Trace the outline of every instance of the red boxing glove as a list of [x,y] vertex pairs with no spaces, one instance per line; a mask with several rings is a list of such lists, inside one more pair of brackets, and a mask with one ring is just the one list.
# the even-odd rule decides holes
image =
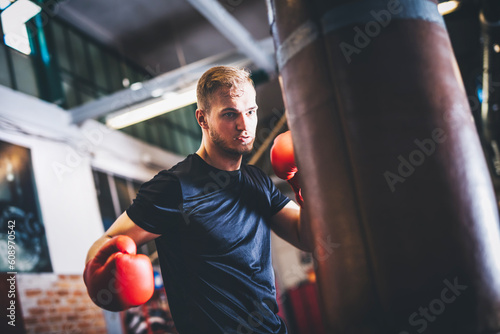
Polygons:
[[93,259],[87,263],[83,276],[89,295],[95,304],[104,309],[111,311],[121,311],[131,307],[143,304],[152,297],[154,290],[154,278],[152,265],[149,259],[146,255],[136,254],[136,244],[129,236],[121,235],[112,238],[101,247]]
[[301,189],[299,181],[298,169],[295,162],[293,145],[291,133],[292,132],[288,131],[277,136],[271,149],[271,164],[276,175],[280,178],[288,181],[295,193],[296,199],[301,207],[303,204],[303,199],[301,193]]

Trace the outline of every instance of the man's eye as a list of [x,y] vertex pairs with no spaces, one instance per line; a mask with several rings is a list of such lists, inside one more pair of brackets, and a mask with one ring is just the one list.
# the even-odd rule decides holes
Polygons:
[[256,114],[256,110],[250,110],[249,112],[248,110],[248,115],[252,115]]
[[231,112],[227,112],[229,113],[225,113],[224,116],[225,117],[230,118],[234,117],[235,113]]

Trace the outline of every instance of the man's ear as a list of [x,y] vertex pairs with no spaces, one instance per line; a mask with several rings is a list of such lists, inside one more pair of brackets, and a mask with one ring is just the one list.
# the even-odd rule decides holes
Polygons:
[[196,118],[198,123],[202,129],[208,129],[207,116],[208,116],[205,110],[197,109],[196,112]]

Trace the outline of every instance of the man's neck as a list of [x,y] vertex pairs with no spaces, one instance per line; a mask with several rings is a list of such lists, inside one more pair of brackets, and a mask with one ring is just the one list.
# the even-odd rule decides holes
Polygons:
[[212,166],[218,169],[222,170],[231,171],[237,170],[241,167],[242,155],[235,156],[228,154],[224,152],[219,152],[215,149],[211,150],[202,145],[196,153],[207,163]]

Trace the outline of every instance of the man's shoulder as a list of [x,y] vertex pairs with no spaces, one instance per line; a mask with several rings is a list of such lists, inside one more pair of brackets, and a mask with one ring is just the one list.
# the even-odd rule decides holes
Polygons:
[[167,170],[163,170],[162,172],[167,172],[174,171],[178,169],[181,169],[192,160],[192,154],[190,154],[182,160],[178,162],[173,166]]
[[163,170],[158,174],[160,174],[166,177],[169,176],[173,176],[177,175],[186,174],[192,172],[195,167],[199,164],[197,160],[198,160],[196,155],[194,154],[189,154],[186,158],[176,164],[169,169],[167,170]]
[[206,182],[212,181],[211,170],[201,157],[196,154],[191,154],[171,168],[160,172],[159,175],[162,179],[169,180],[174,180],[182,186],[182,188],[189,187],[203,187]]
[[170,168],[159,171],[152,179],[145,183],[145,185],[149,186],[153,185],[157,187],[160,186],[167,186],[173,183],[178,184],[182,176],[188,174],[192,170],[193,160],[193,153],[181,161],[176,164]]

